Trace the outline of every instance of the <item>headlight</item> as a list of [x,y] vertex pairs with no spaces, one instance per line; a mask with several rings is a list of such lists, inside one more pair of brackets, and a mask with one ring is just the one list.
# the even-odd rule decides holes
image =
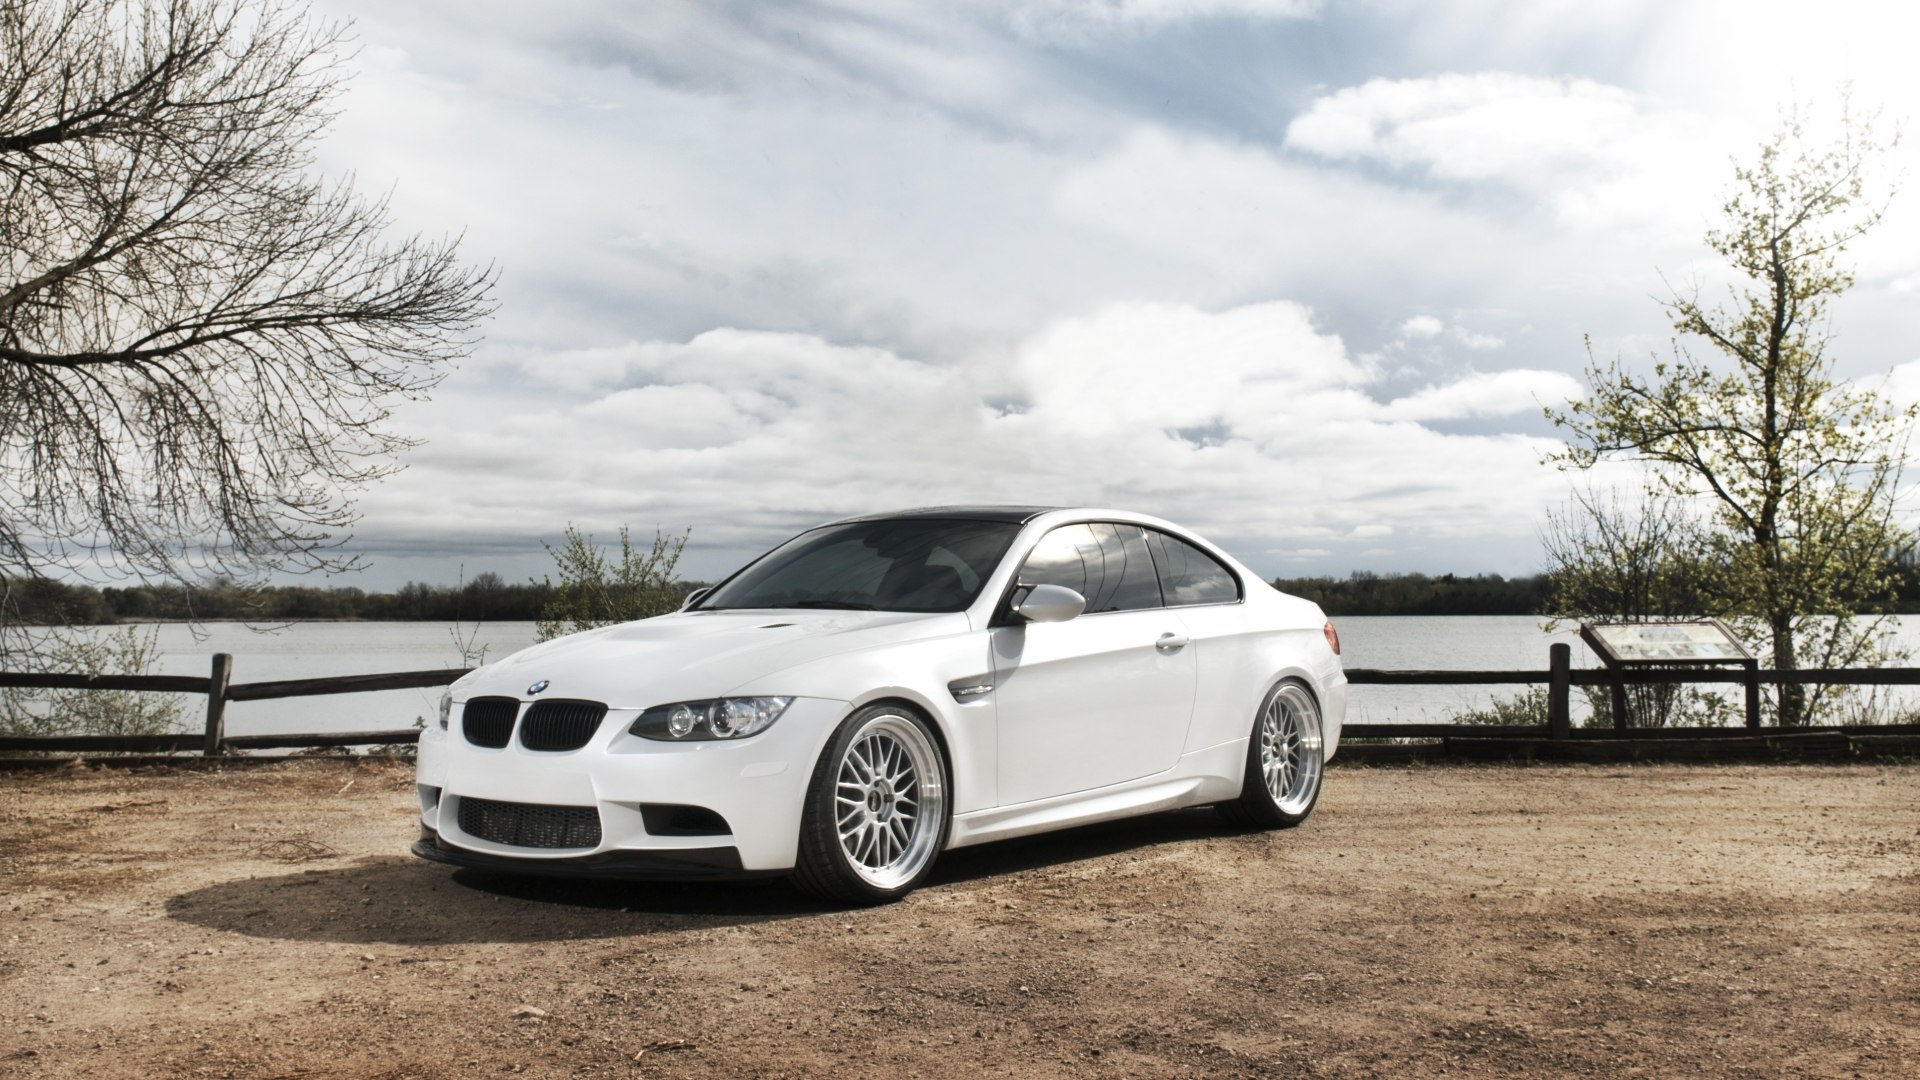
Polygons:
[[438,725],[441,730],[448,730],[453,701],[449,690],[440,697],[438,708]]
[[767,730],[794,700],[791,696],[712,699],[657,706],[644,711],[630,727],[630,734],[662,741],[706,741],[745,738]]

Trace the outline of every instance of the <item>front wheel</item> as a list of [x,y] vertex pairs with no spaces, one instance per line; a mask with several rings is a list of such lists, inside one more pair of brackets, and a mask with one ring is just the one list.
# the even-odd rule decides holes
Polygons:
[[802,816],[795,880],[804,891],[841,902],[867,904],[893,901],[907,894],[926,876],[945,843],[949,827],[947,764],[926,721],[908,708],[881,703],[856,711],[839,726],[813,772]]
[[1324,763],[1324,747],[1321,718],[1317,703],[1304,684],[1288,679],[1275,686],[1265,698],[1257,714],[1247,750],[1242,792],[1236,799],[1219,805],[1223,814],[1236,823],[1257,828],[1293,827],[1306,819],[1313,809],[1320,789]]

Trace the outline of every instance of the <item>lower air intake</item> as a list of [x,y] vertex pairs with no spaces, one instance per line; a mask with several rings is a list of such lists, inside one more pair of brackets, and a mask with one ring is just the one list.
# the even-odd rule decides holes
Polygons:
[[508,846],[552,849],[597,847],[603,838],[597,809],[592,807],[527,804],[463,797],[459,801],[458,821],[462,831],[476,838]]

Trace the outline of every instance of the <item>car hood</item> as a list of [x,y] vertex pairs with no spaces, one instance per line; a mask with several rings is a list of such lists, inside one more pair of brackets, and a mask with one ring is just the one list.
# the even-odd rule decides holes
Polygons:
[[668,702],[719,696],[743,684],[810,661],[882,645],[964,632],[971,628],[965,613],[919,613],[761,609],[683,612],[574,634],[530,647],[473,672],[453,684],[456,699],[496,695],[525,699],[532,685],[544,681],[543,697],[602,700],[613,708],[643,708]]

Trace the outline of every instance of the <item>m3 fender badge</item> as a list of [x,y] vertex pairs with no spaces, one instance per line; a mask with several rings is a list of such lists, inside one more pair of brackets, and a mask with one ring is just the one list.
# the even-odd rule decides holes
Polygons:
[[528,696],[534,696],[539,694],[549,688],[551,682],[543,679],[535,682],[528,687],[526,692]]

